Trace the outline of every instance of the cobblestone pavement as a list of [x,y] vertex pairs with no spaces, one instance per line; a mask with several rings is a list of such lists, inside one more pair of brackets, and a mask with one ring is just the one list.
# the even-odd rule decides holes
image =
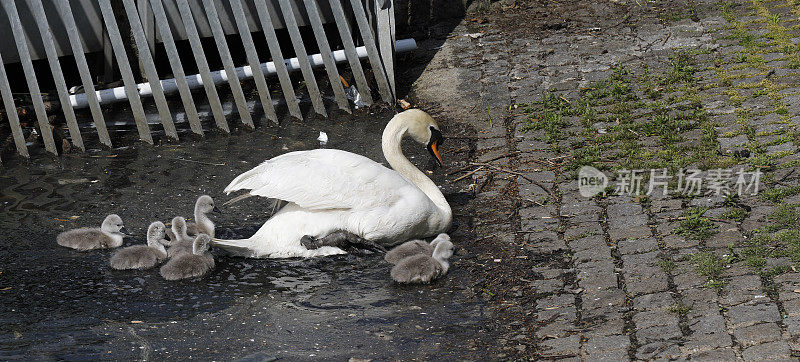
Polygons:
[[[794,270],[800,258],[800,185],[797,126],[800,114],[800,3],[792,0],[708,2],[626,2],[496,2],[486,11],[472,14],[445,35],[421,43],[422,53],[433,57],[412,87],[410,99],[446,122],[466,122],[477,131],[453,137],[476,138],[476,150],[449,150],[470,153],[472,163],[457,165],[449,179],[476,194],[476,242],[464,242],[465,255],[459,265],[482,270],[484,277],[478,287],[493,306],[501,339],[491,348],[492,358],[599,359],[785,360],[800,357],[800,274]],[[748,191],[741,196],[665,194],[659,188],[646,196],[648,183],[657,179],[646,172],[642,196],[613,191],[625,169],[665,169],[670,174],[669,190],[685,185],[674,176],[683,168],[698,168],[705,179],[713,178],[716,170],[739,170],[763,172],[757,196]],[[587,199],[578,192],[577,170],[584,165],[594,166],[610,177],[608,193]]]

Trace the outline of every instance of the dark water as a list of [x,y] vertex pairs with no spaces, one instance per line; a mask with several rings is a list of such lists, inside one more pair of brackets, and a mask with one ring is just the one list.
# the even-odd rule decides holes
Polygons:
[[[220,202],[229,199],[220,192],[233,177],[266,159],[288,151],[321,147],[316,139],[322,130],[329,135],[328,147],[360,153],[381,162],[380,133],[391,112],[292,123],[226,136],[211,133],[206,139],[159,146],[137,145],[79,155],[67,155],[57,159],[35,158],[30,163],[5,166],[0,178],[0,359],[137,359],[264,359],[371,358],[459,357],[466,343],[482,334],[482,305],[474,296],[468,274],[458,268],[458,254],[454,258],[454,269],[443,279],[427,286],[399,286],[389,281],[389,268],[380,255],[360,254],[311,259],[263,260],[232,258],[217,252],[217,267],[204,278],[173,282],[162,280],[156,269],[147,271],[113,271],[107,265],[111,251],[77,252],[56,245],[55,236],[63,230],[84,226],[97,226],[108,213],[118,213],[135,237],[126,239],[125,246],[143,242],[145,229],[152,220],[166,221],[179,214],[190,218],[195,198],[205,192]],[[214,215],[220,235],[247,237],[269,216],[269,201],[253,197],[223,210],[223,215]],[[410,143],[405,148],[412,161],[424,168],[429,163],[423,147]],[[457,199],[455,190],[445,191]]]

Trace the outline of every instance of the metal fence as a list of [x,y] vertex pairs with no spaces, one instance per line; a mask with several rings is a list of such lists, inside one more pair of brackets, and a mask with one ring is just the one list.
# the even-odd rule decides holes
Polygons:
[[[109,147],[113,146],[100,105],[125,100],[130,104],[140,140],[154,143],[141,99],[145,96],[153,97],[165,135],[177,141],[178,133],[165,95],[174,92],[178,93],[192,132],[199,135],[205,134],[191,89],[203,88],[217,128],[230,132],[216,86],[225,84],[229,87],[243,124],[252,128],[254,124],[240,81],[253,78],[266,119],[278,122],[266,76],[276,75],[290,115],[299,118],[303,116],[288,72],[300,70],[315,113],[327,116],[320,89],[311,67],[323,66],[339,109],[351,112],[336,63],[347,62],[363,103],[369,105],[374,99],[361,60],[369,63],[380,99],[393,103],[395,88],[393,65],[394,52],[413,49],[416,45],[412,39],[395,41],[392,0],[280,0],[119,0],[99,0],[85,1],[52,0],[43,6],[42,0],[1,0],[18,56],[22,68],[45,149],[52,154],[58,154],[33,62],[44,50],[72,144],[83,151],[84,143],[73,108],[89,107],[99,142]],[[75,6],[82,6],[80,15],[87,16],[87,9],[97,11],[103,25],[102,32],[113,50],[123,86],[96,91],[85,53],[96,48],[98,42],[97,23],[80,17],[79,24],[90,24],[94,33],[76,24]],[[6,70],[5,62],[0,56],[0,93],[18,153],[25,157],[29,155]],[[80,94],[70,94],[58,56],[73,55],[84,91]],[[126,21],[138,61],[146,82],[137,84],[117,18]],[[199,74],[186,76],[175,40],[188,39]],[[153,45],[157,40],[162,44],[174,78],[160,79],[153,55]],[[246,55],[247,65],[236,68],[225,35],[238,33]],[[224,69],[211,71],[201,39],[205,35],[213,37]],[[284,59],[276,30],[284,27],[288,31],[295,57]],[[319,53],[309,56],[300,31],[302,25],[311,26]],[[271,60],[262,64],[256,51],[252,32],[265,37]],[[332,51],[328,38],[338,36],[342,50]],[[337,34],[326,34],[323,22],[335,22]],[[35,22],[35,32],[22,25],[26,19]],[[360,38],[363,46],[355,46]]]

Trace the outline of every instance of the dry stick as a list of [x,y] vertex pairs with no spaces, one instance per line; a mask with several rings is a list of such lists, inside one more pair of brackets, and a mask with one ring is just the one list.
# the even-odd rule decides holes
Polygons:
[[[484,162],[490,162],[509,157],[515,154],[521,152],[519,151],[514,151],[503,155],[495,157]],[[469,165],[450,172],[446,175],[448,176],[456,174],[467,170],[474,166],[473,165]]]
[[543,165],[548,166],[554,166],[554,164],[553,162],[536,159],[530,159],[529,161]]
[[494,169],[498,171],[507,173],[519,176],[546,191],[553,199],[557,199],[555,195],[547,188],[540,183],[528,177],[521,173],[514,171],[501,168],[497,166],[491,164],[479,163],[471,163],[472,165],[479,166],[486,166]]
[[461,176],[456,179],[452,181],[454,183],[459,181],[474,174],[479,171],[483,169],[483,166],[480,166],[474,170],[465,174],[466,175]]
[[525,200],[538,205],[542,207],[546,206],[545,205],[536,201],[533,200],[529,198],[526,198]]
[[515,155],[521,151],[513,151],[502,155],[501,155],[485,161],[486,163],[491,162],[504,158],[510,157],[513,155]]
[[474,166],[469,165],[471,166],[468,166],[462,167],[458,169],[451,172],[447,173],[447,176],[449,176],[465,171],[469,169]]

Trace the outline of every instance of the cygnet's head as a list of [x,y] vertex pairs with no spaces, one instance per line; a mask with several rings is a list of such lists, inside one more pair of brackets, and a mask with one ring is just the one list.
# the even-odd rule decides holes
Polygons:
[[178,235],[182,235],[186,233],[186,229],[187,227],[185,218],[184,218],[180,216],[177,216],[172,219],[171,223],[171,227],[174,234]]
[[147,243],[150,245],[154,243],[159,243],[160,245],[160,240],[164,239],[166,234],[166,228],[164,224],[159,221],[155,221],[149,225],[147,233]]
[[202,195],[196,200],[195,210],[200,212],[204,214],[211,212],[221,212],[216,206],[211,196],[206,195]]
[[440,240],[437,244],[433,252],[433,258],[442,261],[450,258],[453,254],[454,246],[451,241],[447,240]]
[[425,145],[430,154],[435,158],[439,165],[442,165],[442,159],[439,148],[443,141],[442,133],[438,124],[432,117],[422,110],[416,109],[410,109],[396,115],[395,118],[403,122],[407,129],[407,134],[411,136],[415,141]]
[[451,239],[449,235],[445,233],[441,233],[434,239],[430,242],[430,246],[434,248],[436,247],[439,242],[444,241],[451,241]]
[[115,233],[130,234],[125,228],[121,217],[115,214],[111,214],[106,217],[103,222],[101,226],[101,230],[108,233]]
[[207,252],[210,248],[210,242],[211,240],[209,235],[201,233],[195,239],[193,243],[193,254],[199,255]]

